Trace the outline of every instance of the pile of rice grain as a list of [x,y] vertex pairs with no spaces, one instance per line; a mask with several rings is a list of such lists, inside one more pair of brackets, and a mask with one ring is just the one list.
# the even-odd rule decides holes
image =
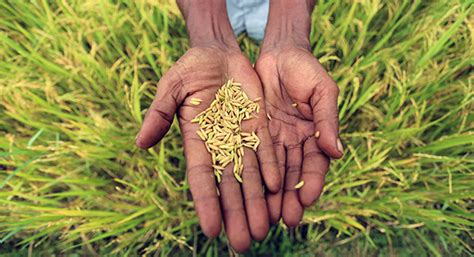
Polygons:
[[261,100],[258,98],[253,101],[242,91],[240,83],[235,83],[231,78],[217,91],[216,95],[209,108],[196,116],[191,122],[200,124],[200,130],[196,132],[202,140],[205,141],[206,148],[211,155],[215,175],[220,183],[222,173],[224,169],[229,163],[233,162],[234,166],[233,171],[235,178],[242,183],[243,162],[244,151],[243,147],[247,147],[256,151],[260,141],[255,132],[241,132],[241,122],[253,118],[261,109],[257,101]]

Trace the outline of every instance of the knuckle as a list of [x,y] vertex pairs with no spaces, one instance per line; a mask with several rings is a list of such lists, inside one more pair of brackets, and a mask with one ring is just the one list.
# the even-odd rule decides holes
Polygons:
[[243,206],[231,207],[227,207],[225,205],[223,209],[224,213],[240,212],[244,212]]
[[270,151],[270,152],[274,151],[273,146],[274,145],[268,144],[261,144],[258,148],[257,150],[259,155],[261,155],[262,154]]
[[198,165],[190,166],[187,168],[187,172],[191,175],[192,174],[208,173],[212,173],[212,168],[210,164],[200,164]]
[[298,150],[300,148],[300,144],[292,144],[287,146],[288,151],[293,150]]
[[193,193],[192,194],[192,198],[195,203],[198,204],[210,202],[217,199],[217,195],[215,194],[208,193],[200,194],[195,192]]
[[305,158],[310,158],[319,156],[322,153],[321,150],[317,149],[318,150],[314,150],[307,152],[305,152],[304,157]]
[[264,168],[264,166],[269,166],[278,165],[278,161],[272,158],[271,159],[265,158],[265,159],[259,162],[262,167],[263,170]]
[[171,124],[173,120],[173,116],[175,115],[171,115],[167,112],[161,109],[162,108],[158,105],[151,110],[154,112],[162,118],[162,119]]
[[263,193],[262,193],[254,192],[256,193],[251,193],[245,194],[244,198],[246,202],[256,201],[260,201],[264,199]]
[[287,192],[292,191],[296,191],[298,190],[294,187],[296,184],[292,185],[285,185],[284,191]]
[[242,174],[247,175],[245,174],[250,175],[259,175],[260,173],[259,168],[257,166],[253,165],[248,165],[250,166],[245,166],[244,169],[244,173]]
[[287,173],[293,173],[300,172],[301,168],[299,165],[290,165],[292,166],[288,166],[287,169]]
[[222,177],[221,175],[221,180],[220,185],[223,186],[226,184],[233,185],[231,184],[238,185],[237,183],[238,183],[235,177],[233,172],[223,172]]

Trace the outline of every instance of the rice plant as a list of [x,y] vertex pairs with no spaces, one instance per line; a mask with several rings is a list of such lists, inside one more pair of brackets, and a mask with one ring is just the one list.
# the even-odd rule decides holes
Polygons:
[[[133,144],[143,116],[153,98],[157,81],[189,47],[184,24],[174,1],[93,0],[77,1],[18,0],[0,2],[0,254],[43,256],[54,254],[96,256],[176,255],[185,257],[192,254],[211,256],[232,255],[224,235],[214,240],[206,239],[200,231],[186,182],[181,139],[177,123],[158,146],[147,151],[140,150]],[[305,212],[304,223],[293,231],[281,225],[274,226],[265,241],[255,242],[248,255],[351,256],[467,256],[473,254],[474,144],[473,116],[474,8],[471,0],[440,0],[436,1],[406,0],[370,0],[360,1],[320,0],[313,14],[311,37],[313,53],[333,76],[341,90],[339,101],[341,132],[347,150],[344,158],[333,163],[327,178],[325,190],[319,202]],[[258,54],[258,45],[243,35],[238,38],[242,49],[253,61]]]

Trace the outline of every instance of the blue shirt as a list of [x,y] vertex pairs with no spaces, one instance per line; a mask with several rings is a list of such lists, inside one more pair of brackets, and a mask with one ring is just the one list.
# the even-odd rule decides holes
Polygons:
[[268,16],[269,8],[269,0],[226,0],[227,11],[231,25],[236,36],[243,32],[247,32],[248,36],[253,39],[259,41],[263,39]]

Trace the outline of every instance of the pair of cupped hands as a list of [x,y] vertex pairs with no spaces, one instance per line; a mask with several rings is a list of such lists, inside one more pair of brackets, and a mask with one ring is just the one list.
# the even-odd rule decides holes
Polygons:
[[[269,230],[269,223],[278,223],[281,217],[288,227],[296,227],[302,219],[304,208],[311,206],[320,197],[331,158],[339,158],[344,154],[338,134],[338,112],[337,107],[338,87],[308,48],[297,45],[286,44],[282,46],[273,45],[268,49],[263,48],[254,67],[238,48],[215,44],[191,47],[160,80],[155,98],[148,111],[136,141],[139,147],[148,149],[160,141],[167,132],[176,113],[184,141],[184,149],[187,165],[187,176],[197,214],[204,234],[214,238],[220,233],[222,220],[231,246],[240,253],[250,247],[251,239],[260,240],[265,238]],[[242,84],[243,91],[252,99],[261,98],[258,117],[242,122],[242,131],[249,132],[255,131],[261,142],[256,152],[246,148],[244,154],[243,184],[239,183],[234,177],[231,164],[225,168],[220,184],[214,177],[211,156],[206,150],[205,144],[198,136],[199,125],[190,121],[209,106],[219,88],[230,78]],[[203,99],[200,105],[190,104],[191,98]],[[298,190],[294,186],[304,180],[304,185]]]

